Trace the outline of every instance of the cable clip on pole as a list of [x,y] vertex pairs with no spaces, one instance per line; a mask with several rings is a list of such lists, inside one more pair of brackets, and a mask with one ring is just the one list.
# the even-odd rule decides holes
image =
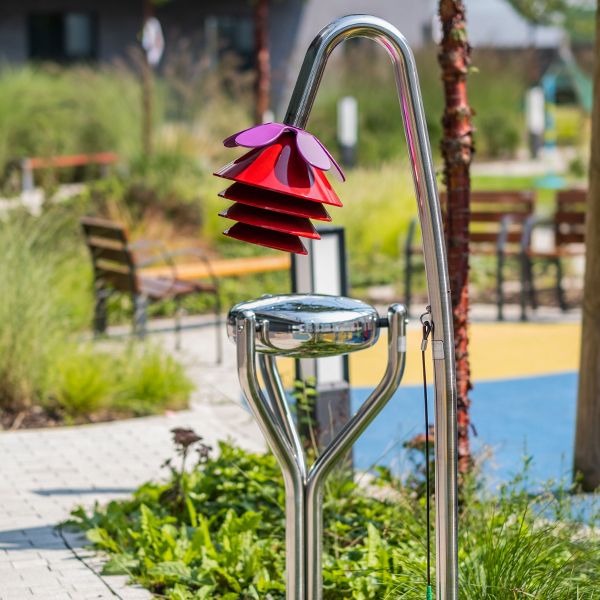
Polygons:
[[426,312],[420,316],[420,320],[422,327],[423,335],[421,345],[421,351],[424,352],[426,351],[428,343],[428,339],[430,335],[433,331],[433,321],[431,313],[431,306],[426,306]]

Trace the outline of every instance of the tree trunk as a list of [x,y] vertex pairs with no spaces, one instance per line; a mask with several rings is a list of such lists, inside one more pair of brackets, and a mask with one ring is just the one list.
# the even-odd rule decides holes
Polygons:
[[592,118],[591,153],[589,173],[589,186],[586,217],[586,258],[583,303],[581,357],[580,364],[574,465],[575,473],[582,475],[582,484],[585,489],[590,491],[600,486],[600,201],[600,0],[596,17],[596,37],[594,79],[594,100]]
[[271,85],[270,76],[270,57],[268,39],[268,21],[269,7],[268,0],[256,0],[254,12],[255,36],[256,66],[256,90],[255,121],[257,124],[262,123],[265,114],[268,110],[270,106],[270,89]]
[[445,100],[445,108],[442,120],[443,130],[441,149],[444,162],[444,180],[447,190],[447,204],[445,208],[445,227],[453,310],[454,340],[457,367],[458,433],[458,459],[459,473],[467,473],[472,463],[469,440],[470,417],[469,412],[470,401],[468,393],[472,389],[468,351],[468,318],[469,232],[470,168],[473,152],[471,112],[467,96],[467,78],[470,61],[470,46],[467,40],[464,4],[462,0],[439,0],[439,12],[443,33],[440,51],[438,57],[442,72]]

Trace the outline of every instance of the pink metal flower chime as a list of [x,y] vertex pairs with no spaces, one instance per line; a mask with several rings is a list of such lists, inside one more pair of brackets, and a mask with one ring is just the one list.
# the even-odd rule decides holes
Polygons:
[[308,254],[300,238],[317,239],[321,238],[310,220],[332,221],[324,205],[339,207],[343,205],[323,172],[332,170],[341,181],[345,180],[342,169],[321,142],[313,135],[299,128],[279,123],[266,123],[237,133],[225,139],[224,144],[227,148],[241,147],[250,148],[249,152],[220,169],[214,175],[234,181],[220,196],[235,202],[219,215],[237,222],[223,233],[238,240],[299,254]]

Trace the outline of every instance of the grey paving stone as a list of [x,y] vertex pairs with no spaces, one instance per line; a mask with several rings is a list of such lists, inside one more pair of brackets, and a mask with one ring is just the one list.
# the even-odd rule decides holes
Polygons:
[[[0,433],[0,479],[3,483],[0,493],[0,600],[86,600],[93,597],[115,600],[98,575],[76,558],[53,529],[56,524],[68,518],[75,505],[93,506],[95,501],[103,503],[115,498],[124,498],[143,481],[162,477],[160,466],[166,457],[173,456],[170,430],[177,426],[191,426],[214,447],[218,440],[232,438],[252,451],[265,448],[262,438],[250,415],[241,405],[235,365],[235,346],[224,343],[224,364],[218,368],[212,363],[213,329],[184,331],[182,351],[177,355],[198,385],[190,410],[166,415],[93,425]],[[64,537],[81,558],[100,572],[102,559],[89,549],[85,536],[63,530]],[[123,600],[149,600],[152,594],[137,586],[126,586],[126,576],[103,577],[118,593]],[[156,340],[170,350],[174,347],[173,336],[164,336]]]
[[2,591],[0,594],[0,600],[26,600],[34,597],[29,589],[23,589],[25,590],[12,591],[14,592],[8,591]]

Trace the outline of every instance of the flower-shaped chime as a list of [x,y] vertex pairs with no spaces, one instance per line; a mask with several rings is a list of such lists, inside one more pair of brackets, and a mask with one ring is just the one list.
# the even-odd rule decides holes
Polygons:
[[308,254],[300,238],[319,239],[319,235],[310,220],[332,221],[324,205],[343,206],[324,173],[331,169],[343,182],[344,178],[342,170],[327,150],[316,137],[297,127],[276,123],[267,123],[240,132],[223,140],[227,148],[238,147],[251,148],[249,152],[217,171],[214,175],[235,181],[219,195],[235,202],[219,215],[237,222],[223,234],[242,241],[300,254]]

